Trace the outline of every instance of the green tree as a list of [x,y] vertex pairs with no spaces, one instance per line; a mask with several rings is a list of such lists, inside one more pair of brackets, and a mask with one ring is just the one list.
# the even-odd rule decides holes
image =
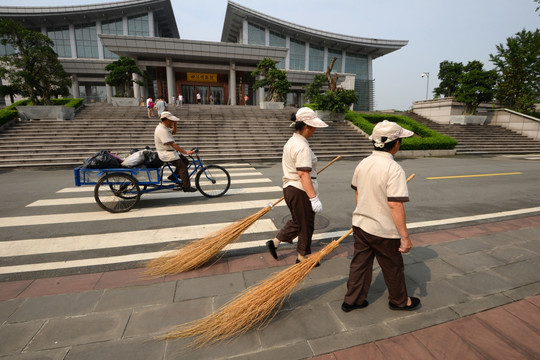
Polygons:
[[494,87],[496,83],[497,75],[496,70],[491,70],[487,71],[483,69],[483,64],[479,61],[470,61],[464,68],[464,71],[459,78],[459,86],[454,94],[457,101],[465,103],[465,109],[464,114],[474,115],[479,104],[483,102],[490,102],[494,97]]
[[52,96],[67,96],[72,82],[69,76],[65,71],[54,50],[52,41],[46,36],[38,32],[29,30],[20,24],[10,19],[0,19],[0,43],[12,47],[14,52],[0,57],[0,76],[8,81],[14,92],[28,98],[36,105],[42,103],[50,106]]
[[105,80],[106,84],[116,87],[117,92],[116,96],[127,97],[129,96],[132,83],[136,83],[143,86],[145,82],[133,80],[133,74],[143,75],[143,72],[138,67],[134,59],[122,56],[119,59],[109,64],[104,69],[109,72]]
[[321,94],[322,89],[327,83],[327,79],[325,75],[321,74],[317,74],[316,76],[315,74],[313,81],[309,84],[304,87],[305,91],[305,97],[307,102],[310,102],[315,101],[316,97]]
[[433,92],[436,97],[444,96],[445,97],[451,97],[455,95],[455,93],[459,86],[459,78],[462,74],[464,70],[464,65],[460,62],[452,62],[446,60],[440,63],[438,77],[440,81],[441,79],[439,86],[434,89]]
[[257,69],[250,74],[255,78],[262,77],[253,84],[254,89],[263,88],[268,88],[267,93],[265,97],[265,101],[271,101],[278,102],[285,101],[291,85],[287,78],[286,72],[276,68],[276,63],[271,59],[265,58],[257,64]]
[[506,45],[500,44],[496,46],[497,54],[490,54],[490,59],[494,64],[498,74],[498,78],[495,97],[501,103],[508,107],[517,111],[526,113],[532,110],[534,103],[540,100],[540,30],[538,29],[534,32],[522,30],[513,37],[507,38]]

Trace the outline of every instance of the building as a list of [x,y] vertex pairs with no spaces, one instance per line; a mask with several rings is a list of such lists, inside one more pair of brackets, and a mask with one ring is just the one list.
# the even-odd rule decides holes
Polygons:
[[73,78],[71,93],[75,97],[84,97],[86,102],[108,102],[114,96],[114,89],[105,84],[105,66],[120,56],[133,57],[146,76],[136,78],[144,82],[145,86],[134,85],[133,94],[136,99],[163,96],[171,103],[178,94],[182,94],[186,103],[196,103],[196,93],[200,94],[203,103],[243,105],[247,96],[247,104],[257,104],[264,96],[264,89],[254,91],[251,86],[255,80],[250,75],[260,60],[266,57],[276,61],[278,67],[287,71],[287,76],[293,87],[287,99],[288,104],[303,105],[303,86],[312,82],[314,75],[325,72],[332,59],[336,58],[333,70],[339,74],[339,85],[347,89],[355,89],[360,99],[355,108],[359,110],[374,110],[374,83],[372,73],[372,60],[397,50],[406,45],[408,41],[363,38],[321,31],[281,20],[228,1],[220,43],[181,39],[179,34],[170,0],[130,0],[105,4],[59,7],[12,7],[0,6],[0,17],[13,19],[50,37],[65,69]]

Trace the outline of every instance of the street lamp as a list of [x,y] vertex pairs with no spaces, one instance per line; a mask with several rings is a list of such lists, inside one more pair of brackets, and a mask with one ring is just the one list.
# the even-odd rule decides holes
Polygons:
[[429,72],[425,72],[421,74],[421,77],[427,77],[427,81],[426,94],[426,101],[428,98],[429,82]]

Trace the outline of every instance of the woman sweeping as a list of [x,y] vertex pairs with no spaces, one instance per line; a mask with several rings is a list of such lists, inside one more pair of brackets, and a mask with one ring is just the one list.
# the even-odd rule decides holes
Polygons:
[[296,114],[292,114],[291,118],[295,131],[292,137],[288,140],[283,149],[282,163],[283,173],[283,190],[285,201],[291,213],[291,218],[273,240],[267,241],[266,246],[273,258],[277,260],[277,248],[281,242],[291,243],[294,238],[298,236],[296,264],[311,254],[311,245],[314,228],[315,213],[322,212],[322,204],[318,197],[317,170],[317,158],[311,149],[307,140],[312,137],[316,129],[328,126],[325,122],[318,118],[315,112],[309,108],[304,107],[298,110]]

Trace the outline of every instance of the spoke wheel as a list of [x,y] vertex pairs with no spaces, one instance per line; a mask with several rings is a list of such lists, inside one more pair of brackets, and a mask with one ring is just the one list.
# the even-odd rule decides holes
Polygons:
[[126,212],[132,209],[139,201],[141,192],[137,180],[127,174],[117,173],[113,173],[103,176],[97,183],[94,190],[95,202],[103,209],[112,213],[117,213]]
[[230,186],[231,181],[229,173],[223,168],[217,165],[208,165],[199,171],[196,176],[195,183],[198,190],[205,196],[210,198],[217,197],[221,196],[227,192]]

